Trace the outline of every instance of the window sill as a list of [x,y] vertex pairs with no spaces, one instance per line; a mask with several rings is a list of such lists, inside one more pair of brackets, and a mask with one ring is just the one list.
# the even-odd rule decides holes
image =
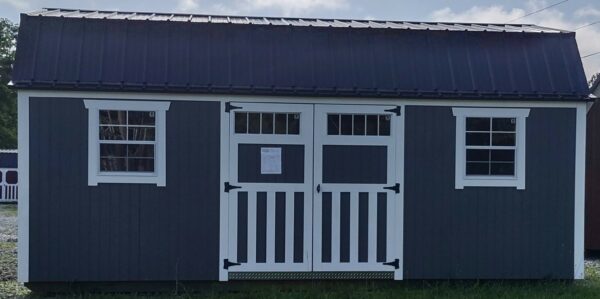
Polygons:
[[517,178],[511,177],[494,177],[486,178],[476,177],[474,178],[467,178],[457,179],[455,183],[455,189],[464,189],[464,187],[512,187],[521,190],[525,190],[525,181]]
[[88,186],[96,186],[100,183],[112,183],[135,184],[154,184],[160,187],[166,186],[166,181],[164,177],[160,177],[155,174],[134,174],[116,173],[114,174],[99,174],[95,176],[89,177]]

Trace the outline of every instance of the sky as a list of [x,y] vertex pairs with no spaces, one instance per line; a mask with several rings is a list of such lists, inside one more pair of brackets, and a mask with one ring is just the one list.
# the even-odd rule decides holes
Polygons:
[[[365,19],[416,21],[469,22],[496,23],[527,23],[566,30],[575,31],[581,57],[600,51],[600,0],[508,0],[504,1],[492,0],[469,1],[465,0],[342,0],[173,0],[64,0],[47,1],[37,0],[0,0],[0,17],[19,23],[19,13],[31,11],[45,7],[51,7],[108,10],[166,12],[266,16]],[[600,71],[600,53],[583,59],[584,67],[588,78]],[[520,17],[560,2],[564,2],[540,12],[520,19]],[[589,26],[584,26],[595,22],[599,23]]]

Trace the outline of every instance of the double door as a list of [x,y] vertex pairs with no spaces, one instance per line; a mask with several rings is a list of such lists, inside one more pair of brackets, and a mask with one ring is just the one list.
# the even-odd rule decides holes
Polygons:
[[402,166],[398,158],[400,123],[400,107],[371,105],[335,105],[248,103],[230,103],[229,158],[229,180],[225,187],[228,192],[228,270],[232,272],[305,272],[317,271],[364,272],[391,271],[401,273],[402,209],[399,179]]

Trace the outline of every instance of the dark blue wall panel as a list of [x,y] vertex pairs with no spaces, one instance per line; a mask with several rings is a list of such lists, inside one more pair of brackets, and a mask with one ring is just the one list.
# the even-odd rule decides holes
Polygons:
[[455,118],[450,107],[427,107],[407,106],[406,113],[404,239],[404,278],[411,279],[532,279],[540,278],[569,279],[573,277],[573,256],[575,133],[575,109],[559,108],[533,108],[526,120],[526,189],[483,187],[466,187],[462,190],[455,190]]
[[59,281],[130,281],[217,280],[219,263],[219,199],[220,189],[219,166],[219,148],[220,104],[216,102],[172,102],[167,115],[167,187],[144,184],[103,184],[93,187],[87,186],[88,113],[81,99],[33,98],[30,103],[30,282]]

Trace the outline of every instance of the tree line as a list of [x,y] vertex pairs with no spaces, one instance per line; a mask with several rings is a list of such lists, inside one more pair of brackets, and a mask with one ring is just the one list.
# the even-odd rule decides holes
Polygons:
[[12,66],[15,57],[16,41],[18,26],[7,19],[0,18],[0,148],[9,149],[13,149],[17,148],[17,110],[16,91],[8,86],[11,79]]

